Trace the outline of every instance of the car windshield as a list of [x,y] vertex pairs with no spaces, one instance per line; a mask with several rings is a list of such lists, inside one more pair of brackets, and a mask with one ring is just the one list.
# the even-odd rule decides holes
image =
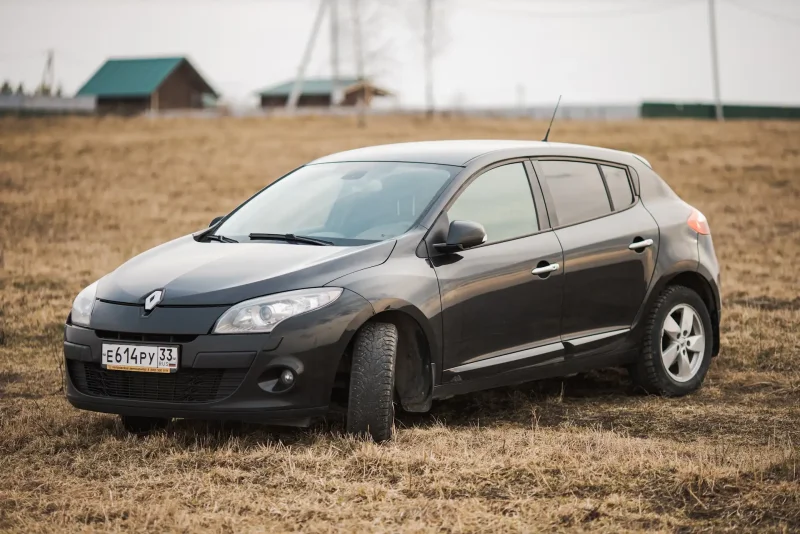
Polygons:
[[404,233],[413,226],[442,189],[461,168],[443,165],[389,162],[348,162],[307,165],[297,170],[274,183],[251,199],[222,223],[215,234],[246,242],[252,234],[291,235],[320,239],[340,246],[359,245],[391,238]]

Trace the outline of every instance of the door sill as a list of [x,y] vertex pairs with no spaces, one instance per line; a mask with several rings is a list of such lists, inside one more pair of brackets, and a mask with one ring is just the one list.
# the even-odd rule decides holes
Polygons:
[[630,328],[617,328],[607,331],[568,339],[563,341],[567,355],[571,357],[585,352],[592,351],[620,340],[622,336],[630,332]]
[[561,341],[512,352],[501,355],[483,359],[444,370],[442,378],[442,383],[466,380],[489,374],[506,371],[502,367],[509,363],[508,368],[515,368],[536,365],[552,360],[554,356],[561,356],[557,354],[564,351],[565,346]]

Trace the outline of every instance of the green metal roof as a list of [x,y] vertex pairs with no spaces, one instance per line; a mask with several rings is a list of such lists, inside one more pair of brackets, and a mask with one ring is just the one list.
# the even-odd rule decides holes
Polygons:
[[182,57],[165,57],[163,58],[148,58],[114,59],[107,60],[101,67],[83,86],[77,93],[77,96],[92,95],[103,97],[115,96],[124,97],[146,96],[151,94],[160,86],[170,73],[180,65],[186,59]]
[[[333,79],[305,79],[303,83],[302,90],[302,95],[330,95],[333,91]],[[288,96],[291,94],[295,81],[291,80],[275,86],[269,87],[257,92],[261,96]],[[338,84],[340,88],[344,88],[359,83],[359,78],[340,78]]]

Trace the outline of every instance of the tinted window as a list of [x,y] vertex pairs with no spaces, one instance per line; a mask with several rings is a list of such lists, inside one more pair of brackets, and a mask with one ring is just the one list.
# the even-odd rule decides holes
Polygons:
[[567,161],[539,161],[543,172],[543,179],[550,191],[559,226],[577,223],[605,215],[611,212],[609,200],[597,164]]
[[357,245],[398,236],[412,227],[430,203],[460,168],[440,165],[382,162],[308,164],[271,185],[241,207],[218,229],[218,233],[241,240],[251,233],[266,233],[293,234],[320,238],[338,245]]
[[513,163],[489,170],[472,182],[460,195],[447,212],[450,221],[461,220],[478,222],[483,225],[487,233],[487,242],[494,242],[531,234],[539,230],[533,199],[527,175],[523,163]]
[[602,166],[602,169],[611,198],[613,202],[613,206],[615,210],[621,210],[633,203],[633,195],[628,178],[627,173],[624,169],[616,167]]

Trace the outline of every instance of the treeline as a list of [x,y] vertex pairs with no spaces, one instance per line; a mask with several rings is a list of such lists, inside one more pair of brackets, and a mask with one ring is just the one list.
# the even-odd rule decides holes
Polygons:
[[61,97],[63,93],[62,87],[58,86],[54,91],[49,85],[40,85],[32,92],[26,92],[24,84],[20,82],[15,88],[9,80],[5,80],[0,88],[0,95],[13,95],[11,94],[25,95],[56,96]]

